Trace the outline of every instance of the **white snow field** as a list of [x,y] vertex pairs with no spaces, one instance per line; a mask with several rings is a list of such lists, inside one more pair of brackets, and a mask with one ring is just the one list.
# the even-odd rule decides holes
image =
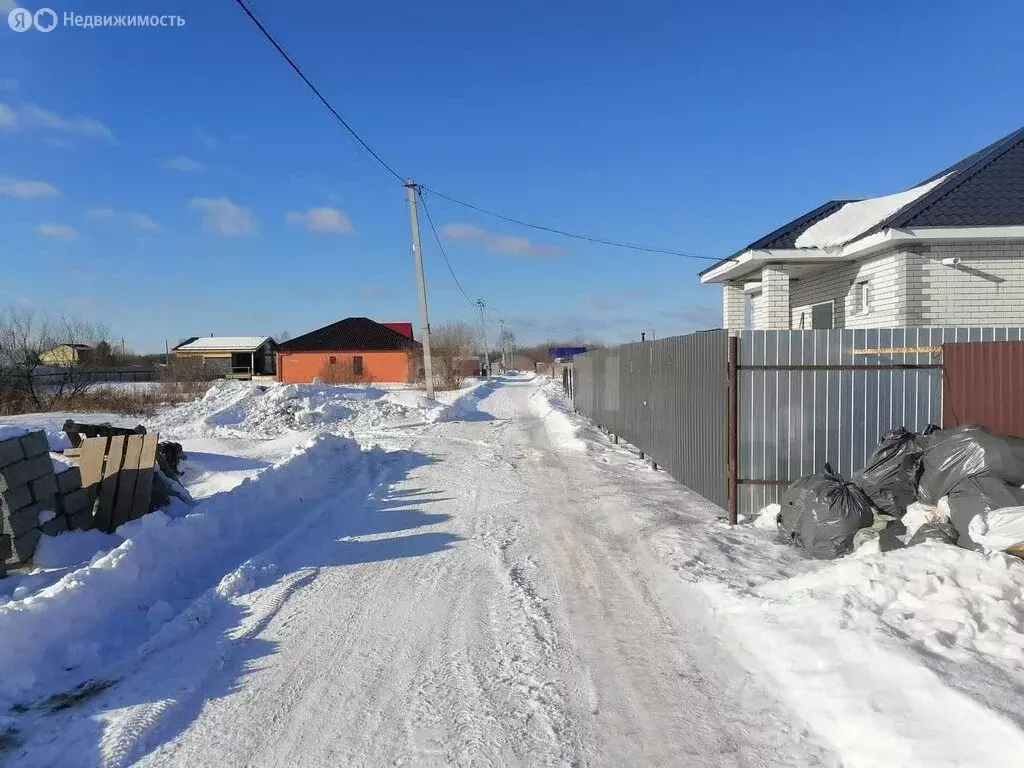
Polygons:
[[826,563],[807,561],[753,526],[727,527],[714,507],[568,412],[555,384],[510,375],[426,402],[418,393],[351,388],[219,385],[201,402],[162,413],[150,426],[186,445],[185,481],[200,503],[151,515],[89,542],[49,540],[53,568],[0,581],[0,643],[0,763],[22,766],[968,766],[1016,764],[1024,753],[1021,698],[1024,664],[1023,567],[1005,557],[932,545]]

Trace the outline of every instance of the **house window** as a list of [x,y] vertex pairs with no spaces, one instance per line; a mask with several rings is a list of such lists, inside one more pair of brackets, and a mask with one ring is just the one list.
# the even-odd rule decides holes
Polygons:
[[353,369],[353,374],[356,376],[363,376],[363,356],[354,356],[352,361]]
[[334,356],[330,356],[329,359],[329,364],[333,365],[336,364],[337,360],[338,359]]
[[834,327],[833,322],[833,303],[830,301],[811,306],[811,325],[812,329],[831,329]]
[[868,314],[870,310],[869,303],[869,288],[868,281],[859,281],[854,284],[853,297],[853,308],[854,314],[863,315]]

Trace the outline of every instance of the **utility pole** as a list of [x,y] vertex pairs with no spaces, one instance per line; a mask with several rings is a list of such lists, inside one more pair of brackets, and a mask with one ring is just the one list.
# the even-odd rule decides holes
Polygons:
[[502,368],[507,371],[508,370],[507,351],[507,338],[506,336],[504,320],[503,319],[499,321],[500,329],[500,339],[502,358]]
[[165,338],[165,365],[169,365],[170,361],[169,356],[169,345],[167,340]]
[[482,335],[484,356],[484,375],[490,377],[490,368],[489,353],[487,339],[485,317],[485,303],[483,299],[478,299],[474,304],[478,307],[480,314],[481,331]]
[[416,195],[418,186],[410,179],[406,179],[405,184],[410,214],[412,233],[412,247],[418,287],[418,296],[422,335],[426,392],[428,398],[433,399],[434,395],[434,387],[430,346],[430,330],[420,236]]

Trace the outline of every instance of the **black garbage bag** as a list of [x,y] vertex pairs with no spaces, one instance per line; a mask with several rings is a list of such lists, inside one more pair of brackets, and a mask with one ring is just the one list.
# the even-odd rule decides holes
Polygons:
[[878,510],[894,517],[902,517],[908,506],[916,500],[918,482],[921,471],[921,458],[924,448],[922,437],[902,426],[886,432],[869,459],[867,466],[854,476],[854,481],[867,495]]
[[965,479],[983,475],[994,477],[1016,486],[1024,485],[1024,439],[1015,437],[994,434],[978,426],[965,426],[944,430],[939,430],[928,436],[920,438],[924,448],[921,458],[922,470],[919,482],[919,493],[922,501],[934,505]]
[[779,531],[789,542],[804,549],[813,557],[820,559],[832,559],[852,551],[854,535],[859,528],[872,526],[873,514],[871,501],[859,487],[835,473],[827,463],[823,473],[802,477],[790,485],[780,500]]
[[907,529],[901,520],[893,520],[879,533],[879,550],[884,553],[906,547],[907,545],[901,537],[906,535]]
[[957,542],[960,546],[976,550],[980,546],[969,537],[969,522],[977,515],[995,509],[1024,505],[1024,490],[1017,484],[1009,484],[1001,478],[984,475],[966,478],[949,492],[950,522],[959,535]]
[[917,530],[907,543],[907,546],[913,546],[921,543],[925,541],[937,541],[948,544],[955,545],[958,543],[958,534],[954,527],[947,523],[924,523]]

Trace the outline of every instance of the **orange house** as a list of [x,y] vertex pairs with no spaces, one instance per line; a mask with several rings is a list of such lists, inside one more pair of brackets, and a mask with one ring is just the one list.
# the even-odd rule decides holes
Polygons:
[[279,381],[287,383],[309,383],[318,377],[331,380],[331,371],[343,371],[345,380],[388,383],[409,383],[415,381],[419,372],[421,345],[412,338],[410,324],[395,323],[384,325],[364,317],[350,317],[282,343],[277,347],[277,372]]

